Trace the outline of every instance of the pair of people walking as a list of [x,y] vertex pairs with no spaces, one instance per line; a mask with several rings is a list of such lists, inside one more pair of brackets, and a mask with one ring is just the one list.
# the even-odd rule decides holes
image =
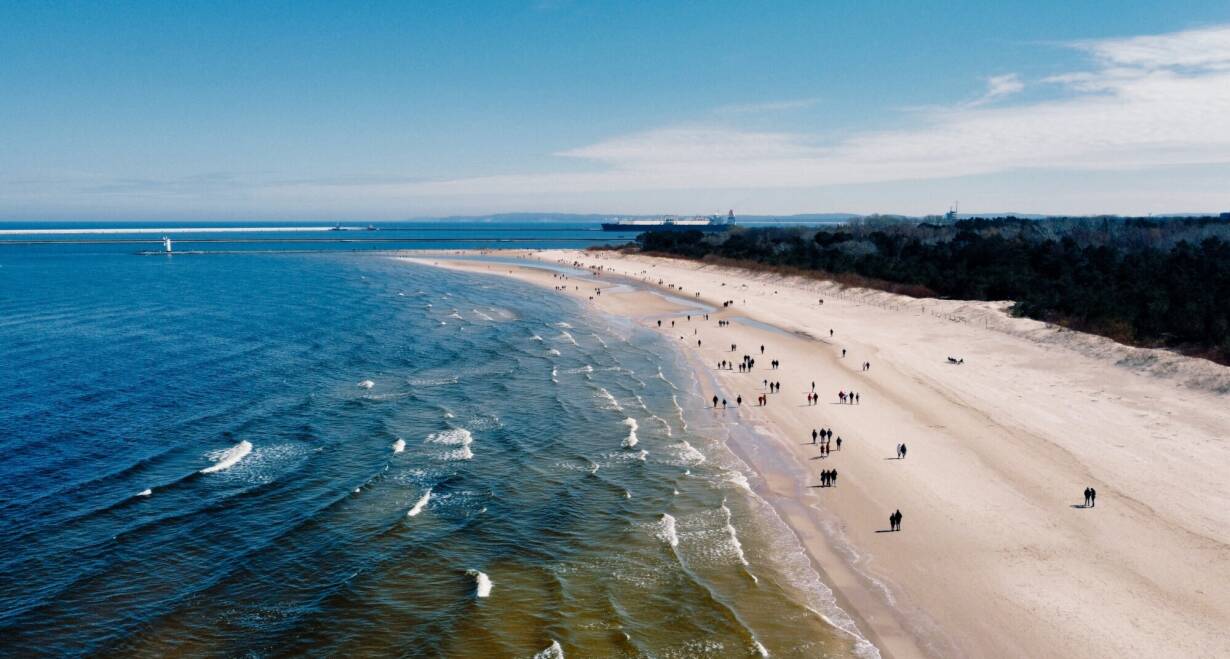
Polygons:
[[897,459],[905,459],[907,453],[907,449],[906,444],[902,443],[897,445]]
[[1091,487],[1087,487],[1084,492],[1084,507],[1089,508],[1094,507],[1096,503],[1096,490]]
[[901,530],[902,514],[899,509],[890,515],[890,529],[895,532]]

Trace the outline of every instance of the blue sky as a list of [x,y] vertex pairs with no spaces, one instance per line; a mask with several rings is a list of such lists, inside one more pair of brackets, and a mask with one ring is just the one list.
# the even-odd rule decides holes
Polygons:
[[948,2],[935,4],[842,2],[510,2],[271,3],[2,3],[0,18],[0,219],[383,219],[502,211],[631,212],[942,212],[955,199],[968,211],[1131,213],[1230,210],[1230,5],[1225,2]]

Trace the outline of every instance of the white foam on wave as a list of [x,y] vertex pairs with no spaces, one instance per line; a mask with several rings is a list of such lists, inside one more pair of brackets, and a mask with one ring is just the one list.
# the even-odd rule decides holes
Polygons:
[[475,577],[476,587],[475,596],[478,598],[485,598],[489,597],[493,584],[488,575],[478,570],[471,569],[466,571],[466,574]]
[[561,646],[556,640],[552,640],[550,645],[548,647],[534,655],[533,659],[565,659],[565,656]]
[[405,442],[403,438],[399,438],[392,444],[392,449],[395,454],[403,452],[405,448]]
[[725,520],[725,529],[729,535],[730,542],[739,561],[753,582],[758,584],[758,579],[750,570],[750,565],[747,560],[741,543],[738,538],[737,532],[733,524],[732,514],[724,499],[720,508],[724,514]]
[[138,496],[143,497],[147,497],[152,495],[152,489],[148,488],[135,495]]
[[460,448],[447,453],[444,457],[451,460],[469,460],[474,457],[470,446],[473,440],[472,434],[466,428],[457,428],[430,434],[426,439],[426,442],[451,446],[460,446]]
[[676,528],[676,519],[668,513],[663,513],[659,521],[657,537],[661,540],[668,543],[670,547],[675,548],[679,545],[679,539]]
[[731,469],[721,473],[717,482],[720,485],[733,485],[749,493],[753,491],[747,477],[743,472],[736,469]]
[[622,441],[622,446],[626,448],[631,448],[636,446],[638,442],[637,432],[638,424],[636,420],[628,416],[623,423],[629,427],[629,435]]
[[672,394],[671,398],[677,413],[677,415],[680,421],[682,429],[685,433],[688,429],[688,425],[685,418],[683,409],[679,403],[676,396]]
[[372,389],[375,383],[371,379],[367,379],[357,383],[357,386],[364,389]]
[[565,339],[575,346],[580,345],[576,341],[572,334],[564,330],[558,338]]
[[532,335],[532,339],[536,341],[541,342],[543,341],[543,338],[537,334]]
[[474,313],[483,319],[489,321],[494,321],[495,319],[491,316],[483,312],[478,309],[473,309]]
[[612,394],[606,389],[600,386],[599,393],[607,402],[607,409],[622,411],[622,407]]
[[407,517],[414,517],[421,513],[423,509],[427,506],[432,494],[431,488],[428,488],[422,496],[421,496],[407,513]]
[[557,367],[553,366],[551,374],[551,382],[558,384],[558,371]]
[[561,321],[556,323],[555,322],[555,326],[566,329],[568,328],[572,328],[573,326],[566,322]]
[[684,463],[690,466],[700,464],[706,461],[706,456],[688,442],[684,440],[680,449],[680,456]]
[[243,440],[238,444],[230,448],[220,452],[215,452],[211,455],[215,460],[215,464],[199,471],[205,474],[225,471],[238,463],[251,453],[253,446],[249,441]]
[[549,354],[553,355],[554,356],[558,356],[562,354],[557,350],[555,348],[551,348],[550,350],[549,348]]

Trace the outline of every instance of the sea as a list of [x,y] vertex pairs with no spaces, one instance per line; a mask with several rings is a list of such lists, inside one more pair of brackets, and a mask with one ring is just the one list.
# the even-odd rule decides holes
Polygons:
[[[116,233],[0,234],[0,656],[304,656],[599,657],[876,656],[774,510],[756,492],[757,476],[727,447],[741,427],[706,407],[697,377],[672,344],[631,320],[594,314],[570,299],[511,280],[442,270],[397,260],[398,249],[585,247],[630,239],[583,225],[415,224],[372,231],[261,231],[275,227],[213,223],[210,233],[151,223],[147,229],[172,228],[173,254],[162,253],[161,235],[133,224],[109,225]],[[102,225],[30,225],[0,228],[71,230]]]

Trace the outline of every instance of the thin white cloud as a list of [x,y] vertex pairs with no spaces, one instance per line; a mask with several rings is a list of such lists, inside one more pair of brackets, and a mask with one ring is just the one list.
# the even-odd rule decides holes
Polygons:
[[983,105],[1002,98],[1022,92],[1025,86],[1017,73],[1004,74],[986,78],[987,90],[981,97],[967,105],[971,106]]
[[[1093,67],[1045,79],[1063,92],[1057,99],[1014,104],[967,103],[918,115],[918,124],[909,128],[852,135],[835,141],[801,133],[751,132],[720,126],[677,127],[619,136],[557,154],[603,165],[597,172],[496,176],[414,183],[397,189],[408,195],[478,195],[575,193],[580,191],[787,188],[958,177],[1022,169],[1113,170],[1196,164],[1230,163],[1230,30],[1229,26],[1161,35],[1083,42],[1070,45],[1092,54]],[[987,99],[1001,99],[1022,90],[1024,82],[1014,74],[989,77]]]
[[1123,66],[1145,69],[1188,67],[1208,68],[1225,70],[1230,67],[1230,24],[1161,35],[1149,35],[1127,38],[1077,42],[1071,46],[1091,53],[1109,67]]
[[728,115],[761,114],[790,111],[813,107],[820,103],[821,98],[806,98],[800,99],[744,104],[736,104],[721,106],[714,110],[715,114]]

